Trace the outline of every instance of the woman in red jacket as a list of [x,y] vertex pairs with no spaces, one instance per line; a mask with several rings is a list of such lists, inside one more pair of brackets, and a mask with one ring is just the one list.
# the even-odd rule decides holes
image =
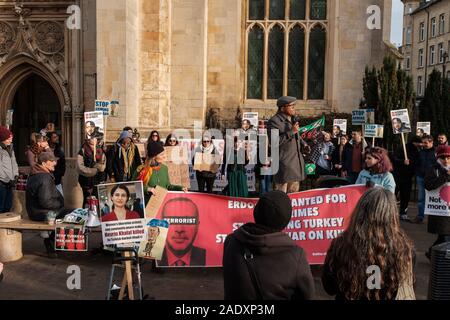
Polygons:
[[112,211],[108,214],[102,217],[102,222],[107,222],[125,220],[141,219],[140,215],[135,211],[130,211],[127,206],[127,204],[130,198],[130,193],[128,189],[125,185],[117,185],[112,189],[111,193],[111,197],[113,204]]

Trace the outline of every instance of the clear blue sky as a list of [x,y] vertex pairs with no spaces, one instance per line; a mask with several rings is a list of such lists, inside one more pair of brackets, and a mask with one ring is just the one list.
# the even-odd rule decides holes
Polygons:
[[391,36],[391,42],[397,46],[400,46],[402,43],[403,21],[403,12],[404,8],[402,3],[401,0],[393,0],[392,19],[391,18],[392,23]]

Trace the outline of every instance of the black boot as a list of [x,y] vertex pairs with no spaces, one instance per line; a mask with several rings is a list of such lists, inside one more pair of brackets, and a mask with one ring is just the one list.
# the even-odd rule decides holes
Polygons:
[[50,239],[51,238],[47,238],[45,239],[44,240],[44,244],[47,252],[48,258],[53,259],[59,258],[58,257],[54,247],[54,240]]

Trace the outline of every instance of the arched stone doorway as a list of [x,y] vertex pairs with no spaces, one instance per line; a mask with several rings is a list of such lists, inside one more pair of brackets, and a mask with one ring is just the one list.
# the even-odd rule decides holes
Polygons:
[[15,135],[15,149],[17,160],[20,166],[28,166],[25,155],[26,148],[29,144],[30,135],[34,132],[38,132],[45,127],[47,123],[51,122],[55,124],[57,132],[61,134],[62,125],[61,124],[61,108],[56,93],[46,80],[35,73],[23,81],[17,89],[11,108],[14,112],[12,130]]
[[15,149],[18,163],[23,166],[27,165],[24,153],[30,142],[29,140],[31,132],[39,132],[49,122],[55,123],[57,131],[64,134],[65,126],[63,115],[65,102],[64,90],[49,70],[34,60],[26,56],[22,56],[11,61],[0,68],[0,117],[3,124],[8,110],[14,109],[12,130],[15,135]]

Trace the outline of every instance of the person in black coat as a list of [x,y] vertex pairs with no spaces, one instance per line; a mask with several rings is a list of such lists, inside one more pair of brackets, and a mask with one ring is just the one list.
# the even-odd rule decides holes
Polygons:
[[256,223],[248,223],[227,237],[224,246],[223,265],[225,300],[308,300],[314,298],[314,282],[304,250],[297,245],[287,234],[282,232],[287,226],[290,221],[292,213],[291,201],[287,195],[280,191],[272,191],[262,196],[254,210],[254,216]]
[[62,184],[62,180],[65,174],[66,168],[66,163],[65,154],[59,141],[59,137],[57,133],[56,132],[52,132],[47,134],[49,141],[48,141],[50,149],[52,150],[55,156],[59,159],[55,168],[54,176],[55,178],[55,182],[56,186],[58,186]]
[[[425,189],[429,191],[438,189],[450,181],[450,146],[440,146],[437,150],[437,164],[436,164],[426,172],[425,179]],[[431,256],[431,248],[442,243],[450,241],[450,217],[428,215],[428,233],[437,234],[438,238],[426,254],[429,259]]]
[[121,132],[121,134],[116,144],[107,151],[107,161],[106,170],[109,178],[113,181],[118,183],[123,182],[132,181],[132,178],[138,167],[142,165],[142,161],[140,157],[139,149],[133,142],[133,135],[128,131]]
[[394,166],[394,175],[400,194],[400,219],[405,221],[409,220],[407,213],[412,189],[412,180],[414,176],[419,156],[419,150],[422,141],[420,137],[414,137],[406,146],[408,157],[406,161],[403,146],[400,146],[396,151],[393,158]]

